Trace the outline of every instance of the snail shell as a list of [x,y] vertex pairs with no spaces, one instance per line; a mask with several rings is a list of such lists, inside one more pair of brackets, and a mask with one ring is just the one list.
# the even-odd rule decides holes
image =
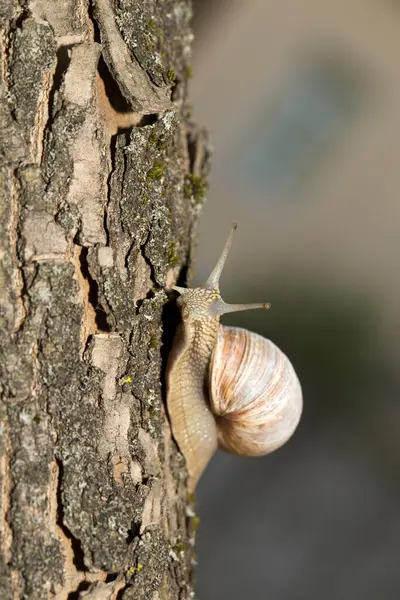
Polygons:
[[300,383],[294,370],[286,355],[271,341],[255,333],[236,327],[228,327],[220,325],[218,335],[218,339],[211,358],[210,369],[210,399],[211,411],[216,415],[219,447],[232,453],[247,456],[261,456],[273,451],[283,445],[291,436],[295,430],[300,419],[302,408],[302,395]]

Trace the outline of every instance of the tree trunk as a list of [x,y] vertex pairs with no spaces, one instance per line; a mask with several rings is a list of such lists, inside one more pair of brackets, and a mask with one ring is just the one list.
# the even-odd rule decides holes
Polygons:
[[1,401],[1,600],[23,598],[158,600],[193,598],[193,546],[197,519],[187,494],[185,464],[171,436],[164,405],[163,367],[177,318],[163,289],[176,282],[185,283],[196,222],[203,199],[208,154],[205,136],[191,125],[187,97],[191,39],[190,0],[38,0],[3,0],[1,21],[2,77],[0,112],[2,164],[1,168],[0,279],[2,346]]

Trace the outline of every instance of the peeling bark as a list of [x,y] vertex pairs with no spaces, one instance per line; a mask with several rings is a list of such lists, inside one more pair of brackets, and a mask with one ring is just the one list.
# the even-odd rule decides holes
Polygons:
[[20,598],[173,600],[193,598],[194,537],[197,521],[187,492],[185,463],[173,441],[164,407],[163,367],[177,320],[164,288],[184,281],[191,259],[196,223],[203,199],[187,182],[204,178],[208,165],[207,138],[188,121],[187,80],[191,42],[189,1],[99,0],[9,0],[3,3],[0,19],[1,61],[0,117],[1,167],[0,271],[1,367],[0,390],[0,521],[0,596],[3,600]]

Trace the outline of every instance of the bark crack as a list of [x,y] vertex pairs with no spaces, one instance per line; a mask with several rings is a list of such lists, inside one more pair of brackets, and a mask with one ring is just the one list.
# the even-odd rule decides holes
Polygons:
[[26,297],[24,293],[25,286],[22,267],[18,251],[19,229],[20,207],[16,173],[14,173],[11,180],[11,207],[9,225],[9,232],[10,247],[13,265],[13,277],[12,277],[14,292],[16,300],[16,307],[14,323],[14,332],[16,333],[21,330],[27,315],[27,308],[25,304]]
[[109,210],[111,202],[112,190],[112,178],[115,172],[116,166],[116,156],[117,134],[110,136],[109,153],[109,160],[110,164],[109,173],[107,179],[107,200],[104,209],[104,225],[103,225],[106,237],[106,246],[110,246],[110,226],[108,220]]
[[[84,345],[86,348],[86,343],[89,336],[90,335],[97,332],[108,332],[112,330],[107,320],[107,312],[99,301],[99,289],[97,281],[91,276],[89,267],[88,256],[89,249],[85,247],[81,247],[79,251],[80,274],[84,281],[84,289],[86,308],[86,323],[83,324],[83,328],[86,332],[84,336]],[[88,319],[93,320],[94,316],[95,328],[93,326],[92,322],[88,330],[86,324]]]
[[39,165],[41,164],[45,149],[45,138],[46,128],[49,121],[50,105],[50,95],[52,91],[54,83],[54,79],[53,76],[57,67],[57,62],[53,69],[44,74],[39,98],[38,99],[37,108],[30,138],[31,140],[31,147],[32,157],[35,164]]
[[1,528],[2,534],[0,542],[1,544],[1,552],[4,558],[5,564],[9,564],[11,559],[12,531],[8,518],[8,514],[11,504],[12,478],[11,477],[11,452],[12,454],[11,444],[8,432],[8,426],[7,422],[3,422],[3,453],[0,460],[0,472],[2,476],[1,497]]
[[98,327],[96,310],[92,303],[91,292],[91,283],[89,279],[88,271],[87,256],[83,253],[89,249],[79,246],[75,246],[73,256],[73,260],[75,271],[75,277],[78,287],[78,294],[80,298],[82,306],[82,313],[80,333],[80,355],[82,357],[86,349],[88,341],[92,335],[98,331]]
[[150,239],[151,233],[150,235],[150,229],[148,235],[144,243],[140,245],[140,251],[143,259],[149,268],[150,270],[150,280],[153,285],[153,289],[150,291],[153,293],[160,287],[156,276],[155,268],[151,260],[147,257],[146,252],[146,246]]
[[86,570],[84,559],[84,553],[81,542],[78,538],[75,537],[64,522],[64,513],[62,497],[63,473],[63,465],[60,460],[56,460],[58,469],[57,488],[56,492],[57,498],[57,515],[56,526],[60,528],[63,534],[69,541],[73,556],[73,564],[77,571],[85,572]]
[[62,461],[58,459],[54,459],[50,466],[50,478],[48,494],[48,509],[50,522],[53,533],[57,538],[60,544],[61,550],[64,556],[64,581],[62,587],[56,590],[55,600],[70,600],[79,599],[81,592],[89,588],[91,584],[101,583],[109,580],[114,574],[99,570],[95,572],[88,571],[85,565],[85,559],[81,541],[77,538],[73,534],[64,522],[64,511],[62,494],[63,478],[63,466]]
[[51,131],[54,123],[60,111],[62,110],[61,107],[56,110],[55,106],[56,94],[61,88],[65,74],[67,71],[71,60],[69,50],[72,45],[62,45],[57,49],[56,60],[56,65],[53,74],[52,83],[48,93],[48,104],[47,121],[43,127],[42,144],[42,156],[45,152],[46,137]]

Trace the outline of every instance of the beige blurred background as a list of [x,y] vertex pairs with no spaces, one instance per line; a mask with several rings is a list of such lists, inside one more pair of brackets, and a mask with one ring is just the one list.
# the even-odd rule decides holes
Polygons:
[[231,599],[274,600],[331,599],[396,600],[400,599],[400,413],[399,388],[400,210],[400,3],[393,0],[246,0],[196,0],[195,4],[192,96],[195,119],[211,129],[214,151],[208,199],[202,216],[195,283],[206,279],[223,245],[232,220],[239,224],[234,247],[220,285],[225,301],[271,301],[270,312],[233,315],[223,322],[244,326],[273,339],[291,358],[303,385],[305,407],[302,422],[292,441],[276,453],[261,459],[242,459],[218,453],[199,485],[198,599],[203,600]]

